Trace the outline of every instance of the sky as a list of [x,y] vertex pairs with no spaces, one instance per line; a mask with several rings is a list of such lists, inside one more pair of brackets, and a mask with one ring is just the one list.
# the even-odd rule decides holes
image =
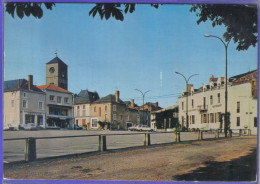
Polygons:
[[[210,22],[198,24],[196,14],[189,12],[191,5],[163,5],[156,9],[148,5],[138,4],[134,13],[125,15],[123,22],[112,19],[106,20],[101,20],[98,15],[94,19],[88,12],[93,8],[94,4],[57,3],[51,12],[43,8],[44,13],[42,19],[37,19],[31,16],[21,19],[16,16],[12,18],[8,13],[4,12],[4,80],[27,79],[29,74],[34,76],[34,84],[39,85],[45,84],[46,68],[46,63],[53,59],[56,51],[59,58],[68,65],[68,90],[77,94],[82,90],[97,91],[100,97],[115,93],[116,89],[120,91],[120,98],[126,102],[133,98],[138,105],[142,105],[142,95],[137,89],[144,92],[148,91],[145,96],[145,102],[159,102],[159,106],[164,107],[174,105],[178,102],[178,98],[186,87],[184,78],[174,72],[180,72],[187,78],[193,74],[200,74],[191,78],[189,82],[196,88],[202,87],[203,83],[209,83],[210,76],[221,77],[225,75],[225,50],[223,45],[218,39],[203,37],[204,33],[221,37],[225,31],[225,27],[221,26],[213,28]],[[231,41],[228,48],[228,77],[236,75],[257,69],[257,48],[251,47],[245,51],[236,51],[236,45]]]

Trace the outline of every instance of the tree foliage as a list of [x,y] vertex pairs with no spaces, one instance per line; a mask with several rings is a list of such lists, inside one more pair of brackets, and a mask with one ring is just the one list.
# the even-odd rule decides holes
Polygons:
[[17,16],[22,19],[24,16],[25,14],[28,18],[31,15],[35,17],[40,19],[43,15],[42,4],[44,4],[47,10],[52,10],[52,7],[55,6],[55,3],[20,3],[8,2],[10,3],[6,3],[5,8],[7,13],[8,12],[13,18],[14,16],[15,12]]
[[[123,13],[127,14],[129,11],[129,13],[133,13],[135,10],[135,8],[136,4],[132,3],[97,3],[92,9],[89,13],[90,16],[91,14],[94,18],[98,12],[98,14],[102,20],[104,16],[107,21],[111,16],[117,20],[123,21],[124,20],[124,16]],[[152,7],[158,8],[159,5],[157,4],[151,4]]]
[[198,5],[193,5],[190,11],[192,12],[196,12],[196,16],[198,16],[197,25],[208,20],[212,22],[212,26],[214,27],[218,25],[224,25],[226,28],[226,32],[222,35],[226,41],[233,39],[234,42],[237,43],[237,50],[247,50],[251,46],[255,47],[258,41],[257,8],[256,6],[239,5],[217,4],[202,4]]
[[[199,24],[202,22],[211,21],[213,27],[220,25],[224,25],[226,28],[226,32],[222,35],[226,41],[230,41],[232,39],[237,45],[237,50],[247,50],[251,46],[255,47],[258,41],[257,6],[238,5],[218,4],[195,4],[191,6],[190,12],[195,12],[198,17],[197,24]],[[124,14],[130,13],[134,12],[137,4],[133,3],[98,3],[90,10],[89,15],[94,17],[98,14],[102,21],[104,17],[107,20],[111,18],[122,21],[124,20]],[[56,3],[18,3],[8,2],[5,6],[7,12],[14,17],[15,12],[18,17],[22,19],[24,15],[29,16],[31,15],[37,18],[41,18],[43,15],[42,5],[44,4],[47,10],[52,10]],[[152,7],[158,8],[160,4],[151,4]]]

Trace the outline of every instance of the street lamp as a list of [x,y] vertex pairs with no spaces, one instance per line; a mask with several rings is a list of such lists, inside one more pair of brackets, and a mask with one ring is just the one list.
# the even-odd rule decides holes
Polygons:
[[[190,78],[186,79],[186,77],[182,74],[178,72],[174,72],[177,74],[181,75],[184,79],[186,83],[186,91],[188,94],[188,83],[191,77],[198,75],[199,74],[194,74],[188,77]],[[187,93],[186,100],[186,127],[188,130],[189,125],[188,110],[188,95]]]
[[144,100],[145,94],[149,92],[150,90],[147,91],[143,93],[141,90],[137,89],[134,89],[138,91],[142,94],[143,102],[143,123],[144,121]]
[[227,99],[228,101],[227,97],[228,99],[227,92],[227,52],[228,46],[230,42],[230,39],[229,41],[225,43],[220,37],[212,35],[206,34],[203,36],[208,37],[213,37],[219,39],[223,44],[225,48],[225,106],[224,121],[224,127],[225,137],[227,137],[227,127],[228,129],[227,124]]

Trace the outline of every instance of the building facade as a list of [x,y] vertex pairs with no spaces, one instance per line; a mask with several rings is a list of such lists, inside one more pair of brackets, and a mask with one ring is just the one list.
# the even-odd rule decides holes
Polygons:
[[119,91],[115,91],[115,95],[110,94],[90,104],[90,127],[93,128],[113,129],[122,130],[126,130],[131,126],[134,124],[141,124],[142,118],[142,111],[139,110],[134,108],[129,108],[129,106],[119,98]]
[[[188,98],[188,129],[224,129],[224,119],[223,115],[225,111],[225,87],[224,78],[217,79],[211,76],[209,85],[204,84],[200,89],[195,89],[191,87],[190,91],[183,93],[179,100],[179,121],[183,127],[187,127],[187,118],[186,101]],[[227,88],[228,95],[227,99],[227,112],[230,113],[230,129],[251,129],[252,133],[255,134],[257,133],[257,77],[257,71],[253,71],[247,73],[236,76],[229,78]]]
[[97,92],[91,92],[87,90],[81,90],[79,94],[74,96],[74,124],[78,126],[83,127],[87,129],[96,128],[96,126],[92,127],[90,113],[90,106],[94,101],[99,100],[99,96]]
[[179,128],[178,111],[178,105],[174,105],[172,106],[155,111],[151,112],[151,127],[156,130],[157,129],[168,129]]
[[33,76],[29,74],[28,80],[22,79],[7,81],[4,82],[4,106],[3,111],[4,129],[12,128],[18,129],[26,126],[27,125],[33,125],[34,127],[45,128],[46,124],[45,123],[46,116],[45,111],[45,98],[46,96],[44,92],[43,92],[33,84]]
[[46,113],[46,120],[47,128],[55,127],[66,128],[72,128],[73,126],[73,121],[72,100],[72,93],[64,89],[54,85],[55,84],[48,84],[46,85],[38,86],[39,89],[46,93],[46,97],[45,101],[46,107],[45,105]]

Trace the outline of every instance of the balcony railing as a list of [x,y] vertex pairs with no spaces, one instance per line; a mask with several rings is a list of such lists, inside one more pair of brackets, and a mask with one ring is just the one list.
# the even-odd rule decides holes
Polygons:
[[207,111],[208,109],[208,105],[200,105],[196,107],[198,108],[197,109],[200,111]]

